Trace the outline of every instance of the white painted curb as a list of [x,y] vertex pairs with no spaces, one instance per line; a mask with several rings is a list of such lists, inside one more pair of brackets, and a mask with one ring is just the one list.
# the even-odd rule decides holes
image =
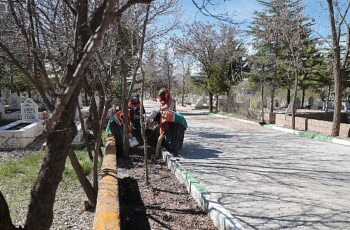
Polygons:
[[332,141],[332,143],[341,144],[341,145],[350,146],[350,141],[336,138],[333,138]]
[[252,121],[241,119],[233,117],[221,115],[222,114],[210,114],[210,115],[222,118],[230,119],[232,120],[239,121],[251,124],[260,125],[259,123]]
[[298,134],[300,131],[295,130],[281,127],[273,125],[271,127],[272,129],[288,133],[298,135]]
[[216,199],[212,199],[209,193],[204,193],[200,192],[190,179],[180,171],[181,164],[177,160],[177,158],[173,157],[170,153],[166,151],[162,151],[162,155],[163,159],[167,165],[168,169],[172,171],[176,177],[180,182],[185,184],[189,192],[199,205],[208,215],[212,220],[215,226],[220,230],[242,230],[244,229],[238,221],[232,216],[230,212],[223,207]]

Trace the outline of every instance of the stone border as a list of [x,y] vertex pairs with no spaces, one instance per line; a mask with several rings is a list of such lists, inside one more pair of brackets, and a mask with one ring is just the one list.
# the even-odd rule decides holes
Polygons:
[[241,225],[231,213],[227,210],[220,204],[218,200],[211,198],[210,193],[195,177],[178,162],[178,158],[173,157],[170,153],[166,151],[162,151],[162,156],[167,166],[181,183],[185,184],[189,192],[199,205],[209,216],[212,220],[215,226],[220,230],[242,230],[244,229]]

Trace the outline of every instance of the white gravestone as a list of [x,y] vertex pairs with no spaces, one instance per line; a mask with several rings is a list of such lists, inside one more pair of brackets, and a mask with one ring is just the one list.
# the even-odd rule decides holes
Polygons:
[[0,101],[0,119],[2,119],[4,117],[5,111],[3,103]]
[[9,100],[9,109],[14,110],[20,110],[21,108],[21,101],[19,96],[15,93],[14,93],[10,95]]
[[97,108],[99,108],[100,102],[100,97],[96,95],[95,94],[95,99]]
[[39,119],[38,112],[38,106],[31,98],[27,98],[24,103],[21,104],[21,110],[22,120],[31,121],[36,121]]
[[82,96],[79,95],[78,98],[79,107],[82,108],[83,107],[83,103]]
[[[286,114],[292,114],[293,108],[293,102],[290,102],[287,108]],[[296,112],[297,108],[295,105],[294,112]]]

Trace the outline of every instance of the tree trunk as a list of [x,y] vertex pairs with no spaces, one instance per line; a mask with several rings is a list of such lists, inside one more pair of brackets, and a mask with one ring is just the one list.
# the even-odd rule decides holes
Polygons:
[[123,157],[128,157],[129,155],[129,127],[128,108],[127,88],[127,77],[126,64],[123,60],[122,62],[122,66],[123,70],[122,69],[123,81],[122,100],[123,114],[124,112],[123,121]]
[[81,111],[79,104],[78,107],[79,119],[81,123],[81,129],[82,127],[84,141],[88,152],[89,158],[93,163],[93,157],[90,144],[89,136],[86,130],[85,123],[84,125],[84,121]]
[[335,70],[334,77],[335,96],[334,105],[334,114],[333,118],[332,135],[334,137],[339,136],[341,119],[341,110],[342,90],[342,72],[339,67],[339,69]]
[[[94,158],[93,165],[94,163],[93,187],[97,193],[98,190],[98,176],[97,178],[98,160],[99,156],[103,156],[102,153],[101,148],[102,138],[101,140],[103,130],[102,123],[107,112],[102,112],[99,120],[97,123],[99,123],[97,133],[95,134],[96,138],[95,149]],[[105,109],[104,111],[108,110],[108,105],[105,105]],[[104,101],[103,103],[105,103]]]
[[288,88],[287,91],[287,108],[290,103],[291,99],[291,97],[290,88]]
[[43,160],[37,179],[31,191],[31,200],[29,205],[25,227],[27,229],[41,229],[45,230],[50,228],[53,220],[53,206],[57,189],[62,177],[65,166],[66,158],[72,142],[77,132],[75,127],[74,118],[76,107],[77,97],[80,90],[79,87],[69,100],[65,110],[62,113],[61,119],[57,121],[57,123],[52,129],[48,131],[47,142],[48,149]]
[[261,108],[261,120],[262,124],[265,124],[264,113],[264,81],[265,80],[261,79],[261,103],[262,101]]
[[274,109],[274,105],[275,93],[275,89],[274,82],[272,83],[271,98],[271,102],[270,113],[273,113]]
[[144,160],[145,178],[145,182],[148,186],[149,182],[148,161],[148,147],[147,138],[145,134],[145,130],[144,113],[144,109],[143,111],[144,105],[144,88],[145,74],[142,67],[141,66],[142,80],[141,92],[140,109],[140,119],[141,135],[143,140],[144,146]]
[[7,202],[6,201],[3,195],[0,190],[0,225],[0,229],[5,230],[12,230],[16,229],[12,223],[11,216],[10,218],[10,213]]
[[293,99],[292,108],[292,129],[295,129],[295,114],[296,112],[295,103],[297,95],[298,83],[298,74],[299,73],[295,72],[295,76],[294,91]]
[[213,94],[209,92],[209,112],[212,113],[213,111]]
[[89,106],[88,101],[88,96],[86,90],[84,94],[85,98],[85,106]]
[[171,77],[169,71],[168,72],[168,90],[170,93],[171,89]]
[[90,182],[86,177],[82,168],[75,153],[73,149],[70,149],[68,153],[68,155],[69,157],[74,170],[75,170],[76,174],[81,185],[89,201],[89,204],[94,207],[96,206],[97,197],[97,193],[92,186]]
[[301,107],[304,108],[305,92],[305,89],[302,89],[302,98]]
[[329,108],[330,94],[331,90],[331,86],[328,86],[328,90],[326,100],[326,105],[323,107],[325,107],[325,111],[328,111],[329,110],[328,106]]
[[[342,83],[342,77],[341,66],[340,59],[341,61],[340,54],[341,53],[340,49],[338,33],[337,29],[335,16],[334,14],[333,1],[331,0],[327,0],[328,7],[329,11],[329,17],[332,35],[333,63],[332,61],[335,93],[334,110],[332,130],[332,134],[330,135],[334,136],[332,137],[339,136],[341,116],[341,109],[342,89],[341,85]],[[347,55],[346,58],[348,58]]]
[[215,112],[218,112],[219,100],[219,99],[218,95],[215,95]]
[[183,75],[183,79],[181,80],[183,80],[182,85],[182,98],[181,103],[184,108],[185,104],[185,75]]

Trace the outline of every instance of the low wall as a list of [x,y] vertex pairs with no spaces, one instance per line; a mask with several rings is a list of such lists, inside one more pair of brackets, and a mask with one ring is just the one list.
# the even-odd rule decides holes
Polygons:
[[43,130],[43,126],[41,121],[31,123],[31,124],[17,130],[7,130],[12,127],[13,127],[22,123],[27,123],[27,122],[20,120],[19,120],[1,127],[0,130],[0,148],[5,149],[13,149],[24,148],[29,144],[33,142],[36,138],[42,134]]
[[[280,126],[288,128],[292,128],[292,116],[287,116],[284,114],[276,114],[275,124],[279,126]],[[308,119],[300,117],[296,117],[295,120],[295,127],[297,130],[301,130],[304,131],[308,129],[308,125],[307,121]]]
[[[333,120],[333,112],[308,112],[306,113],[297,113],[297,115],[295,116],[311,119],[326,121],[332,122]],[[341,123],[349,123],[348,115],[345,113],[341,113]]]
[[93,226],[93,230],[120,230],[120,216],[119,214],[120,210],[119,206],[118,187],[117,171],[116,162],[116,152],[115,137],[108,137],[106,143],[105,151],[105,155],[103,161],[101,171],[101,178],[99,181],[99,185],[97,202],[96,209]]
[[[314,119],[310,119],[302,117],[296,117],[295,122],[295,126],[296,130],[306,131],[313,132],[321,134],[330,136],[332,131],[332,126],[333,122],[327,121],[318,120]],[[287,116],[284,114],[276,114],[276,125],[288,128],[292,128],[292,116]],[[342,137],[350,137],[350,124],[341,123],[339,136]]]
[[275,124],[276,120],[276,113],[264,113],[264,119],[266,123],[271,124]]

